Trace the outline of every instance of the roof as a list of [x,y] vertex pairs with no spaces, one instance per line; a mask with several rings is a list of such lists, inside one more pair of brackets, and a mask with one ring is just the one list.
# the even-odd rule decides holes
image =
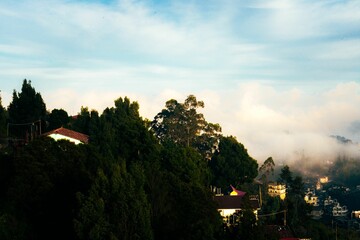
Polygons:
[[75,139],[84,143],[88,143],[89,139],[89,136],[85,134],[68,129],[61,127],[57,129],[55,129],[46,133],[43,134],[46,136],[48,136],[53,134],[57,134],[65,136],[71,138]]
[[236,189],[236,188],[231,185],[230,185],[232,189],[233,193],[232,191],[231,195],[235,196],[233,195],[237,196],[235,195],[242,197],[247,193],[242,191]]
[[[217,202],[218,206],[218,209],[240,209],[244,208],[245,204],[245,203],[243,200],[242,196],[234,196],[226,195],[224,196],[214,196],[214,201]],[[255,199],[250,199],[249,202],[252,209],[258,209],[259,207],[259,201]]]

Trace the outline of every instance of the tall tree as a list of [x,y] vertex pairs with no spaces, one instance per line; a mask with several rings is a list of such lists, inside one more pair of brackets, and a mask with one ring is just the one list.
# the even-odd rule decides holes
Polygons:
[[99,239],[123,239],[127,240],[146,239],[153,239],[150,218],[150,207],[143,189],[144,182],[140,180],[143,174],[140,168],[133,167],[132,174],[128,173],[124,164],[115,164],[105,171],[99,168],[97,177],[89,192],[88,197],[79,192],[78,196],[81,206],[77,217],[74,221],[75,226],[75,230],[80,239],[90,239],[94,240]]
[[96,115],[91,115],[91,120],[88,125],[91,134],[89,139],[95,140],[92,142],[99,147],[101,153],[117,158],[125,159],[130,167],[132,162],[149,160],[154,157],[151,156],[157,148],[155,139],[145,126],[145,123],[139,115],[139,106],[137,102],[130,102],[129,98],[126,97],[115,100],[115,107],[110,108],[106,108],[100,118],[96,117]]
[[274,159],[273,161],[272,157],[268,157],[260,167],[259,169],[259,173],[262,180],[266,183],[268,182],[268,179],[270,174],[273,175],[275,166]]
[[213,175],[213,183],[215,186],[225,188],[230,186],[230,184],[239,185],[246,182],[251,182],[257,175],[257,171],[258,165],[256,161],[250,156],[244,146],[240,143],[233,137],[222,137],[220,140],[219,148],[214,155],[209,164]]
[[41,126],[41,120],[43,120],[46,115],[46,106],[42,98],[40,93],[36,92],[34,88],[32,87],[31,82],[25,79],[23,82],[21,92],[14,90],[13,94],[13,98],[8,108],[9,120],[10,121],[9,126],[10,133],[17,137],[24,138],[33,137],[32,134],[39,134],[45,126]]
[[[74,211],[77,204],[75,194],[88,189],[89,177],[93,175],[85,169],[88,167],[87,158],[87,150],[85,145],[76,145],[67,141],[60,141],[56,142],[49,137],[38,138],[19,150],[16,155],[12,160],[14,164],[13,168],[14,174],[9,185],[5,203],[7,214],[14,217],[14,221],[21,225],[25,225],[26,233],[26,238],[21,239],[75,239],[72,221],[74,217]],[[95,158],[88,162],[94,165]]]
[[280,181],[287,184],[288,186],[292,184],[293,178],[293,174],[288,165],[285,165],[281,170],[281,172],[279,176],[280,177]]
[[185,239],[214,239],[216,233],[221,227],[221,222],[220,217],[216,209],[216,205],[212,198],[212,194],[206,186],[207,170],[206,166],[207,162],[204,161],[200,154],[191,148],[181,146],[170,141],[163,144],[162,156],[160,162],[161,166],[160,173],[152,173],[157,175],[150,177],[158,179],[159,183],[157,185],[153,184],[154,179],[149,180],[150,195],[152,202],[153,224],[155,239],[172,239],[176,240]]
[[68,114],[65,110],[61,109],[53,109],[49,115],[48,118],[48,125],[47,130],[49,131],[58,128],[62,127],[66,127],[69,122],[69,118]]
[[6,115],[6,111],[2,104],[2,99],[0,95],[0,138],[6,136],[6,123],[7,119]]
[[80,113],[76,116],[74,117],[70,123],[70,127],[74,130],[85,134],[89,134],[89,124],[91,117],[88,107],[83,107],[82,105]]
[[196,148],[205,158],[210,158],[216,147],[217,146],[221,131],[221,127],[217,124],[208,123],[202,114],[197,112],[197,109],[204,108],[204,101],[198,101],[194,95],[189,95],[184,103],[180,103],[176,100],[172,99],[166,102],[165,108],[155,116],[154,120],[151,123],[151,128],[154,132],[156,137],[162,142],[170,140],[181,145]]

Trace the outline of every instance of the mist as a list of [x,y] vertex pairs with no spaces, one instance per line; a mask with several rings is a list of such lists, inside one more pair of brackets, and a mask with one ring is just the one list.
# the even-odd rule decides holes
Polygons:
[[[223,134],[235,136],[248,150],[249,154],[261,164],[267,158],[271,156],[277,165],[287,164],[299,168],[318,168],[330,164],[340,156],[344,156],[354,159],[360,159],[360,150],[359,146],[360,138],[360,84],[356,82],[348,82],[325,86],[304,85],[297,87],[280,86],[266,82],[256,82],[251,81],[237,85],[231,90],[220,90],[207,89],[190,92],[173,89],[152,89],[149,94],[130,92],[109,91],[101,94],[101,99],[96,90],[80,93],[73,89],[59,89],[42,94],[48,109],[63,108],[72,116],[80,111],[81,106],[87,106],[100,112],[107,107],[113,106],[114,100],[120,97],[128,96],[132,101],[137,101],[140,105],[140,113],[142,117],[152,120],[157,113],[163,109],[167,100],[176,98],[180,103],[190,94],[194,94],[198,100],[205,101],[205,108],[201,110],[208,122],[218,123],[222,126]],[[352,140],[352,144],[344,144],[335,139],[331,135],[344,137]],[[5,107],[10,101],[10,94],[2,93]]]
[[[217,122],[222,126],[225,135],[233,135],[245,145],[251,155],[261,164],[267,157],[272,156],[276,163],[292,165],[296,168],[309,168],[331,164],[339,156],[346,156],[352,158],[359,158],[360,154],[359,142],[360,138],[360,109],[360,83],[349,82],[336,85],[328,88],[316,89],[297,88],[279,89],[270,85],[258,83],[241,84],[234,92],[224,94],[208,93],[199,94],[199,98],[205,101],[204,113],[208,121]],[[331,135],[336,135],[351,139],[353,143],[343,144]]]

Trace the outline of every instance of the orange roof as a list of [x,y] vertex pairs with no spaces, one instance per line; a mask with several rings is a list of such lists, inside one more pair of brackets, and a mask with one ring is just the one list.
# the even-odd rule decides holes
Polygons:
[[71,138],[78,140],[84,143],[88,143],[89,139],[89,136],[85,134],[80,133],[72,130],[61,127],[57,129],[55,129],[46,133],[43,134],[46,136],[48,136],[52,134],[58,134]]

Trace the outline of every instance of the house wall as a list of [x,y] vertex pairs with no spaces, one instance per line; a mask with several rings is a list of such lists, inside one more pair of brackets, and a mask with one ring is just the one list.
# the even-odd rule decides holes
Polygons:
[[235,210],[239,210],[241,209],[220,209],[220,215],[223,217],[229,216],[235,213],[237,211]]
[[67,140],[76,144],[76,145],[82,143],[82,142],[76,139],[71,138],[63,135],[54,133],[55,134],[50,134],[49,137],[50,137],[57,141],[60,140]]
[[278,196],[280,196],[281,199],[284,200],[286,196],[286,186],[284,185],[270,185],[269,183],[268,190],[268,194],[273,197]]

